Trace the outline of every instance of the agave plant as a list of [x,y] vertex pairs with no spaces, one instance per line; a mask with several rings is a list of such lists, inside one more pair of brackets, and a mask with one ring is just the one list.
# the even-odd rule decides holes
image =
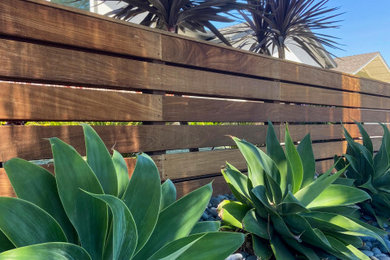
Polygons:
[[336,38],[330,35],[320,33],[317,31],[325,29],[338,28],[336,17],[341,14],[335,13],[339,8],[326,8],[328,0],[321,0],[316,2],[313,0],[247,0],[249,12],[240,11],[245,23],[226,31],[226,34],[232,36],[235,34],[244,35],[233,40],[232,44],[242,48],[248,46],[251,51],[268,55],[272,55],[274,48],[278,50],[279,58],[285,59],[285,50],[288,42],[292,42],[301,48],[320,64],[323,53],[331,54],[322,46],[339,49]]
[[355,204],[370,199],[369,195],[363,190],[348,186],[334,183],[345,169],[333,174],[329,171],[316,178],[315,173],[315,163],[311,143],[310,135],[305,136],[296,149],[286,126],[285,139],[285,152],[277,139],[273,126],[269,123],[266,142],[267,148],[267,154],[254,145],[246,141],[232,137],[247,162],[249,174],[245,175],[228,163],[222,173],[237,201],[223,201],[218,208],[220,217],[227,226],[251,234],[253,249],[254,253],[261,259],[296,259],[302,257],[307,260],[320,259],[319,252],[324,251],[341,259],[370,259],[357,248],[362,247],[362,240],[357,236],[372,237],[378,240],[385,246],[382,236],[387,233],[355,218],[357,208]]
[[375,218],[380,226],[383,227],[383,224],[389,224],[390,214],[390,133],[388,129],[385,125],[381,124],[384,131],[382,142],[379,152],[374,155],[373,146],[372,142],[368,134],[360,123],[356,122],[363,139],[363,144],[360,143],[354,140],[344,127],[344,134],[348,144],[346,152],[342,157],[336,155],[334,159],[338,161],[337,168],[345,167],[346,164],[349,164],[344,174],[348,183],[365,191],[372,197],[372,201],[368,201],[360,204],[365,213],[370,215]]
[[130,180],[126,163],[120,153],[115,151],[111,156],[102,141],[92,127],[83,124],[86,147],[86,160],[78,154],[75,149],[57,138],[50,138],[55,168],[55,177],[43,168],[24,160],[16,158],[6,162],[4,167],[18,198],[0,197],[0,259],[90,259],[94,260],[107,259],[223,259],[238,248],[244,240],[244,236],[226,232],[218,232],[219,222],[197,223],[207,205],[212,193],[211,184],[204,186],[176,201],[176,188],[169,179],[161,185],[159,172],[152,159],[145,154],[138,154],[136,166]]
[[[236,0],[149,0],[102,0],[102,2],[111,2],[115,3],[119,2],[127,4],[106,14],[112,15],[116,18],[128,21],[133,20],[136,16],[143,17],[139,24],[177,33],[179,30],[183,31],[188,30],[206,33],[207,28],[218,37],[223,42],[228,45],[230,44],[214,25],[210,22],[232,22],[233,20],[224,15],[233,9],[242,7],[241,4],[236,3]],[[83,0],[70,0],[76,3]]]

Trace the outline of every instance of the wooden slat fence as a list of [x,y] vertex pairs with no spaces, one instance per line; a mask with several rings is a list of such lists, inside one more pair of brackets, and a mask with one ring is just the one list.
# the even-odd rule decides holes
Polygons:
[[[179,194],[184,194],[214,179],[214,191],[219,193],[228,191],[220,175],[220,170],[227,160],[240,169],[245,170],[245,163],[237,149],[210,149],[210,147],[231,147],[233,143],[228,135],[237,136],[262,146],[265,142],[267,120],[274,121],[278,136],[283,143],[284,123],[288,122],[294,141],[299,141],[310,131],[319,173],[331,167],[333,155],[345,153],[346,141],[342,138],[342,122],[355,139],[360,136],[354,120],[365,123],[369,134],[378,138],[374,140],[375,149],[379,148],[383,129],[376,122],[388,123],[390,119],[390,84],[276,59],[119,21],[109,18],[37,0],[1,0],[0,5],[0,117],[0,121],[138,122],[132,125],[103,125],[94,127],[108,147],[129,155],[141,151],[151,154],[159,168],[163,180],[170,178],[176,182]],[[64,124],[56,126],[24,125],[0,125],[0,163],[16,156],[29,160],[51,159],[50,146],[46,138],[56,136],[73,145],[81,154],[85,153],[81,126]],[[4,170],[0,168],[0,195],[12,196],[13,192]],[[217,125],[205,125],[186,122],[221,122]],[[131,172],[134,167],[134,159],[129,157],[127,161]],[[53,165],[43,165],[53,172]]]

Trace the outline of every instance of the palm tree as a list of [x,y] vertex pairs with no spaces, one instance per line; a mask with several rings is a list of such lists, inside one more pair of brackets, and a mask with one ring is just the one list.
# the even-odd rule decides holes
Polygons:
[[338,44],[335,37],[317,32],[319,30],[333,28],[338,28],[338,21],[333,19],[342,14],[336,12],[339,8],[326,8],[328,0],[247,0],[249,8],[246,12],[238,11],[246,21],[231,30],[226,31],[226,36],[236,34],[241,32],[244,36],[232,40],[233,44],[241,48],[249,45],[249,50],[259,53],[270,55],[277,49],[279,58],[285,59],[286,43],[290,41],[300,47],[314,59],[318,62],[322,52],[330,54],[323,46],[339,49]]
[[[223,43],[231,45],[211,22],[232,22],[233,20],[227,17],[226,13],[241,6],[234,0],[122,0],[126,5],[107,14],[112,15],[116,18],[124,20],[130,20],[138,15],[145,14],[140,24],[177,33],[179,30],[183,31],[188,30],[206,33],[207,28],[218,37]],[[118,0],[102,0],[102,2],[118,2]]]

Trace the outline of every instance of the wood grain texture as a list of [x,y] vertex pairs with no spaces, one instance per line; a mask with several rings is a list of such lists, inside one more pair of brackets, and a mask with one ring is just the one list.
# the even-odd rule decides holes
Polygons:
[[[333,159],[329,159],[327,160],[317,161],[316,164],[316,171],[319,175],[320,174],[327,172],[334,164],[334,160]],[[332,171],[333,173],[337,171],[334,168]]]
[[19,84],[7,82],[0,82],[0,87],[2,91],[0,98],[0,120],[6,121],[10,120],[55,121],[66,121],[70,120],[79,121],[160,121],[162,118],[162,109],[161,96],[115,91],[104,91],[92,89],[82,89],[61,87],[57,87],[35,84]]
[[138,28],[129,23],[121,23],[113,19],[102,19],[102,17],[89,15],[88,13],[78,12],[68,8],[60,8],[54,5],[49,5],[42,1],[39,3],[17,0],[2,0],[0,3],[0,33],[25,38],[57,43],[86,48],[112,52],[116,53],[157,59],[161,59],[160,40],[160,33]]
[[383,82],[362,80],[354,76],[317,68],[310,66],[292,62],[284,61],[269,57],[222,46],[218,46],[194,40],[162,35],[162,59],[170,62],[223,71],[238,73],[255,76],[288,81],[331,88],[367,93],[390,96],[390,88],[386,87],[389,84]]
[[222,122],[265,122],[269,120],[273,122],[354,122],[355,120],[359,122],[390,122],[390,113],[385,111],[329,107],[305,105],[293,105],[247,101],[230,101],[218,99],[208,99],[168,96],[163,96],[163,117],[164,121],[191,121]]
[[151,88],[155,85],[160,85],[161,65],[113,56],[76,50],[10,40],[0,39],[0,54],[2,65],[0,68],[0,77],[19,80],[44,82],[54,82],[59,84],[78,85],[86,84],[98,87],[119,87],[127,89],[142,88],[146,89]]
[[175,183],[175,184],[177,191],[177,197],[180,198],[185,195],[191,192],[192,191],[212,182],[213,194],[213,196],[224,194],[230,194],[231,192],[228,186],[222,176],[218,176],[216,177],[207,177],[195,180],[190,180],[188,181]]
[[[140,126],[93,126],[106,145],[108,149],[113,148],[122,153],[147,152],[165,150],[208,147],[230,145],[235,144],[228,135],[236,136],[257,144],[265,144],[266,126],[199,126],[177,125],[142,125]],[[18,157],[30,160],[35,159],[40,159],[51,158],[51,148],[47,138],[53,137],[57,137],[73,146],[80,154],[85,155],[83,130],[80,126],[16,126],[0,126],[0,136],[2,136],[2,141],[0,144],[0,161],[5,161],[14,157]]]

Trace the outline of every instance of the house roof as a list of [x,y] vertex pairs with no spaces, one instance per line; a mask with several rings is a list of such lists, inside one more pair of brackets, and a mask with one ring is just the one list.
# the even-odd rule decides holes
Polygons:
[[343,57],[334,59],[337,64],[337,68],[333,68],[333,70],[350,74],[355,74],[357,73],[369,63],[379,55],[380,57],[380,52],[372,52],[374,53],[369,53],[357,55]]

